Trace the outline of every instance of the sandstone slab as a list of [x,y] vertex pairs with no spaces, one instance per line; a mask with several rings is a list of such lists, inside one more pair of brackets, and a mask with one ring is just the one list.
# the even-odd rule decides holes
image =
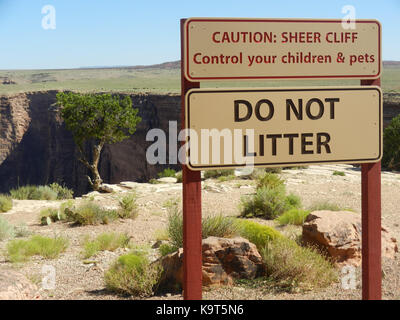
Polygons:
[[[202,240],[202,280],[203,286],[211,287],[226,285],[232,285],[235,279],[253,279],[264,274],[264,267],[262,259],[255,245],[251,243],[246,239],[238,237],[230,239],[214,237],[210,237]],[[183,279],[183,250],[181,247],[178,251],[161,258],[161,263],[164,269],[159,286],[162,291],[178,291],[182,289]]]
[[[361,215],[353,212],[343,211],[313,211],[307,218],[303,225],[302,234],[303,241],[307,244],[313,245],[318,247],[328,254],[337,264],[351,264],[357,266],[361,264],[361,230]],[[382,257],[395,258],[398,251],[397,240],[392,236],[390,231],[386,227],[382,227]]]

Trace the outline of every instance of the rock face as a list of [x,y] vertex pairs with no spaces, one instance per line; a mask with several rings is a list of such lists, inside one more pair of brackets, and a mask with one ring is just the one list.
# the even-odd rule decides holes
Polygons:
[[[37,185],[58,182],[76,190],[75,195],[80,195],[90,190],[88,183],[85,176],[89,172],[77,159],[77,151],[71,133],[66,129],[55,104],[57,91],[23,93],[11,96],[0,96],[0,192],[7,192],[10,188],[27,184]],[[180,129],[180,97],[168,95],[131,95],[133,106],[139,109],[139,115],[142,119],[134,135],[130,138],[122,142],[107,146],[103,149],[99,165],[99,170],[104,182],[114,184],[124,181],[134,181],[143,182],[151,179],[166,166],[148,164],[146,160],[146,150],[154,141],[146,141],[146,133],[153,128],[160,128],[166,133],[168,150],[169,121],[177,121]]]
[[38,290],[37,286],[32,283],[24,276],[14,271],[9,270],[8,272],[4,272],[0,274],[0,300],[25,300],[40,299],[40,295],[38,294]]
[[[202,270],[202,278],[203,286],[211,286],[232,285],[234,279],[253,279],[264,274],[264,268],[262,258],[257,250],[256,246],[245,239],[239,237],[230,239],[214,237],[210,237],[202,241],[202,259],[203,263]],[[160,283],[161,290],[166,291],[176,291],[182,289],[183,277],[183,250],[182,248],[176,252],[163,257],[161,261],[164,271]]]
[[[302,235],[303,241],[307,244],[315,245],[325,251],[337,264],[351,264],[357,266],[361,264],[361,215],[353,212],[341,211],[337,212],[333,211],[315,211],[310,214],[303,225]],[[382,257],[394,258],[398,249],[396,239],[391,236],[387,228],[382,227]]]
[[[57,91],[42,91],[44,92],[23,93],[7,96],[0,96],[0,192],[7,192],[10,188],[27,184],[39,185],[55,182],[61,183],[75,190],[75,195],[80,195],[89,191],[89,185],[84,176],[89,172],[77,159],[77,152],[71,134],[66,128],[55,105]],[[153,128],[161,128],[166,134],[168,151],[169,121],[177,121],[180,129],[180,96],[174,95],[165,95],[137,94],[131,96],[134,106],[139,108],[139,116],[143,118],[135,133],[131,138],[119,143],[107,146],[103,150],[99,166],[99,170],[104,182],[114,184],[124,181],[133,181],[144,182],[156,177],[156,173],[168,166],[150,165],[146,160],[146,150],[154,142],[146,140],[146,133]],[[384,125],[388,124],[392,118],[400,113],[400,108],[398,104],[384,102]],[[168,165],[176,170],[180,166]]]

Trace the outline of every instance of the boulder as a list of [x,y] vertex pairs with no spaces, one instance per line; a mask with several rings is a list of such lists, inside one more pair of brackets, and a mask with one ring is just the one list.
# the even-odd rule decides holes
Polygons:
[[[231,285],[233,284],[234,279],[253,279],[264,274],[264,267],[262,259],[255,245],[251,243],[246,239],[238,237],[230,239],[214,237],[210,237],[202,240],[202,281],[203,285],[208,287],[212,286]],[[159,287],[161,291],[176,291],[182,289],[183,277],[183,250],[181,247],[178,251],[161,258],[161,263],[164,270],[161,278]]]
[[17,272],[10,270],[6,272],[0,272],[0,300],[27,300],[40,299],[39,291],[37,287],[23,275]]
[[[303,243],[316,246],[325,252],[338,264],[351,264],[357,266],[361,265],[361,215],[353,212],[343,211],[313,211],[306,219],[303,225],[302,233]],[[397,240],[394,238],[386,227],[382,227],[382,257],[395,258],[395,255],[398,251]]]

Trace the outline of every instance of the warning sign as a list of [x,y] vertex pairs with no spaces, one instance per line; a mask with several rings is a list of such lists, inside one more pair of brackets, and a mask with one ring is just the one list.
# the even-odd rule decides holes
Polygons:
[[273,19],[247,19],[191,18],[185,22],[184,32],[185,77],[191,81],[234,79],[335,78],[379,78],[381,71],[381,24],[375,20],[357,20],[355,29],[344,29],[341,20]]
[[316,163],[363,163],[380,161],[382,154],[382,95],[380,87],[342,87],[251,89],[191,89],[186,96],[186,126],[189,130],[188,138],[190,142],[188,166],[193,170],[202,170],[210,168],[226,168],[246,165],[263,166],[275,166],[298,165]]

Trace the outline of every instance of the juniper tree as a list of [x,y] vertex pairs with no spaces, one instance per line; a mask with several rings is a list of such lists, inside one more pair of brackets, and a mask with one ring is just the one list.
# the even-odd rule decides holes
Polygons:
[[[93,189],[97,191],[101,189],[102,180],[99,173],[98,168],[101,152],[105,144],[110,144],[122,141],[126,139],[136,131],[136,126],[142,119],[137,115],[138,109],[133,108],[131,100],[129,96],[121,97],[117,95],[105,94],[85,94],[68,92],[68,93],[61,92],[57,94],[57,103],[61,108],[61,115],[66,125],[67,129],[71,131],[79,153],[78,159],[90,170],[92,177],[87,176],[89,183]],[[92,156],[88,155],[85,151],[87,145],[92,145]]]

